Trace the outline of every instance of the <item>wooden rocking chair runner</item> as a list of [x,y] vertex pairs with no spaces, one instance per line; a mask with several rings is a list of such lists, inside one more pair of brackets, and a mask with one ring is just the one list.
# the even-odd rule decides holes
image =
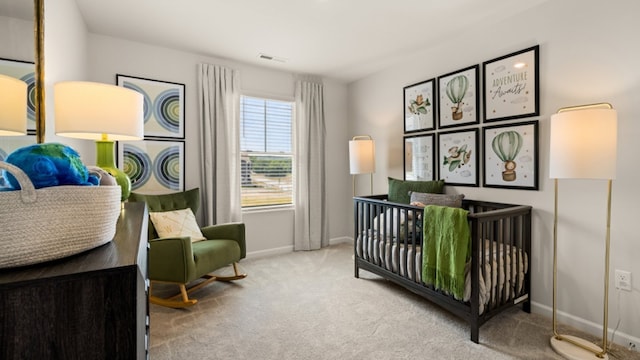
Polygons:
[[[192,243],[190,237],[159,238],[151,221],[149,221],[149,267],[148,271],[151,284],[149,291],[149,301],[159,305],[176,308],[187,307],[195,304],[198,300],[189,298],[189,294],[216,280],[223,281],[229,281],[243,279],[246,275],[238,272],[237,262],[246,256],[245,233],[245,227],[243,223],[232,223],[202,227],[201,230],[206,240]],[[129,201],[134,202],[146,202],[150,212],[170,211],[191,208],[195,215],[199,205],[199,189],[195,188],[184,192],[159,195],[145,195],[132,192]],[[180,292],[168,298],[161,298],[153,295],[153,282],[170,283],[178,285]],[[231,264],[234,270],[234,276],[222,277],[210,273]],[[201,278],[205,279],[192,286],[186,287],[191,283]]]

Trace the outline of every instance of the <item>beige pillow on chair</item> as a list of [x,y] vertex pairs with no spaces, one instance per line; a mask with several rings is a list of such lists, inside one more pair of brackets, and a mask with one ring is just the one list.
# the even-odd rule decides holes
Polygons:
[[192,242],[206,240],[201,231],[196,221],[193,211],[189,208],[180,210],[161,212],[150,212],[150,218],[160,238],[173,237],[178,237],[189,236]]

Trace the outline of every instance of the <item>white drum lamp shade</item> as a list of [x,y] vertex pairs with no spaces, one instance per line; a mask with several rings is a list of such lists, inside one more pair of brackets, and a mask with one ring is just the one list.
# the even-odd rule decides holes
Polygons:
[[0,75],[0,136],[17,136],[26,134],[27,122],[27,85],[25,82],[15,78],[3,75]]
[[61,82],[54,85],[55,109],[55,131],[57,135],[73,138],[99,140],[105,140],[104,134],[110,140],[140,140],[143,136],[143,116],[144,112],[143,97],[140,93],[126,88],[107,84],[88,82]]
[[370,139],[354,140],[349,140],[350,174],[369,174],[375,172],[375,147],[374,140]]
[[549,177],[557,179],[616,179],[617,114],[615,109],[582,109],[562,112],[552,115],[550,125],[550,142]]

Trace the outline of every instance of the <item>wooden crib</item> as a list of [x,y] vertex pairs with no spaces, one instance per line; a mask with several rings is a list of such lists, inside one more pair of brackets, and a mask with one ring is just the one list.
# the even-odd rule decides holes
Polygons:
[[471,257],[465,268],[465,298],[457,301],[453,296],[422,282],[422,244],[423,208],[387,201],[387,194],[362,197],[354,197],[355,231],[354,235],[355,277],[358,278],[360,269],[366,270],[392,281],[425,298],[469,322],[471,330],[471,341],[478,343],[480,326],[492,317],[506,309],[521,303],[524,311],[530,312],[531,206],[525,206],[481,201],[463,200],[463,208],[469,211],[468,218],[471,237]]

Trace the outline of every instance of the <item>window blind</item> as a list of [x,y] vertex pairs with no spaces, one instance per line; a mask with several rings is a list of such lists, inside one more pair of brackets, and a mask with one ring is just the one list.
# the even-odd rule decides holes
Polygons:
[[293,104],[289,102],[254,97],[242,96],[240,107],[240,131],[242,194],[242,206],[246,207],[291,204],[293,199],[292,155],[292,124]]

